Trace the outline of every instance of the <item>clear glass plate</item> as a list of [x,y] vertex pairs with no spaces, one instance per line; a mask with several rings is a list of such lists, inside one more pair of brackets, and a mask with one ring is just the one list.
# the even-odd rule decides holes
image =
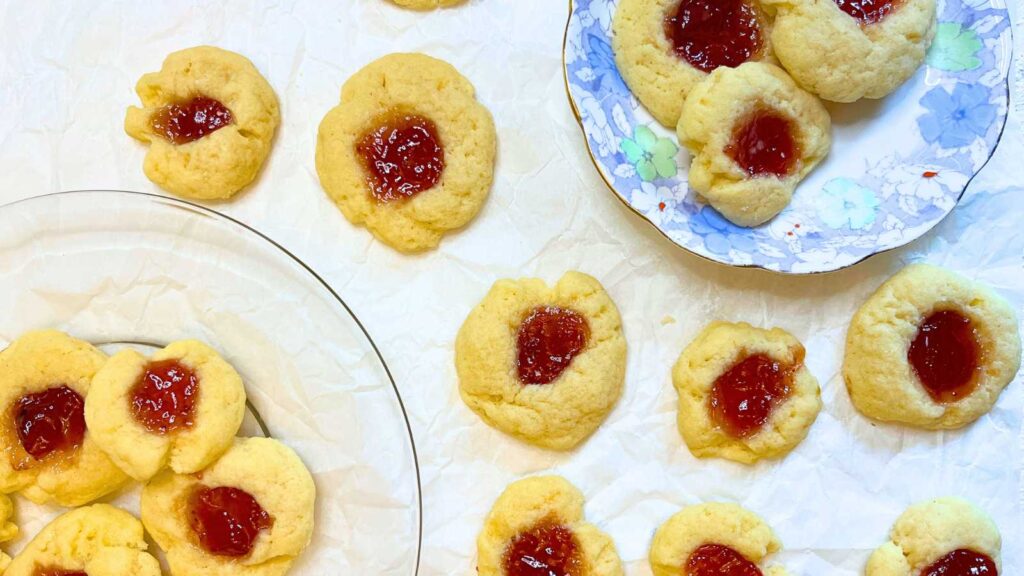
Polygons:
[[[95,343],[108,352],[126,344],[148,349],[182,338],[196,338],[216,347],[244,378],[251,407],[242,434],[270,433],[296,450],[314,474],[318,491],[315,537],[292,570],[293,575],[354,574],[415,575],[421,543],[421,507],[419,477],[411,432],[396,386],[374,343],[344,302],[306,265],[257,231],[207,208],[164,197],[130,192],[93,191],[53,194],[0,207],[0,298],[4,312],[0,321],[0,347],[27,330],[50,326]],[[18,498],[18,517],[24,535],[9,549],[16,551],[61,509],[36,506]],[[137,485],[111,499],[130,510],[138,510]]]

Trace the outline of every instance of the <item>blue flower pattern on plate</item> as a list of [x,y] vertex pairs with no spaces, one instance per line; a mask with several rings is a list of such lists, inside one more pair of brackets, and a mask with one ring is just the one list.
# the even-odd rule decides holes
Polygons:
[[732,225],[687,188],[688,154],[667,146],[675,137],[657,124],[630,93],[616,67],[610,43],[610,27],[618,0],[574,0],[566,35],[564,62],[570,101],[580,121],[591,156],[603,179],[623,202],[662,231],[671,241],[700,256],[730,265],[759,267],[789,273],[809,273],[841,269],[876,253],[900,246],[918,238],[942,220],[955,206],[967,182],[983,167],[997,144],[1007,114],[1011,26],[1004,0],[938,0],[939,33],[923,70],[896,95],[900,120],[906,122],[881,143],[890,150],[872,150],[874,157],[842,159],[818,170],[799,188],[792,204],[772,221],[752,229]]
[[990,91],[981,85],[956,84],[951,93],[940,87],[933,88],[921,100],[921,105],[930,112],[919,118],[917,122],[925,142],[938,144],[944,148],[958,148],[970,145],[974,140],[984,137],[997,115],[997,108],[989,103]]

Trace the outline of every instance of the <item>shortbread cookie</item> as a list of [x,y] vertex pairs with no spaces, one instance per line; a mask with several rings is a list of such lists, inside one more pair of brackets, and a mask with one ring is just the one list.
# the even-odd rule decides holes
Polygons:
[[127,478],[99,447],[86,425],[84,407],[92,378],[106,360],[106,356],[88,343],[54,330],[25,333],[0,354],[0,415],[0,482],[0,493],[20,492],[35,503],[55,502],[62,506],[79,506],[111,493],[126,482]]
[[390,54],[371,63],[351,77],[342,88],[340,104],[325,115],[319,130],[315,163],[322,186],[350,223],[365,226],[377,239],[403,252],[420,252],[437,247],[443,235],[466,225],[479,211],[491,189],[496,151],[496,132],[490,113],[476,100],[473,85],[449,64],[422,54]]
[[787,206],[797,185],[828,153],[831,143],[831,124],[828,112],[818,99],[798,87],[784,71],[774,65],[752,62],[734,68],[719,68],[690,92],[677,128],[679,140],[694,156],[689,173],[690,186],[733,223],[743,226],[755,226],[769,220]]
[[477,541],[478,558],[477,573],[481,576],[527,576],[555,574],[562,576],[619,576],[623,574],[621,562],[611,538],[593,525],[585,521],[583,513],[584,501],[582,493],[565,479],[558,476],[537,476],[523,479],[510,484],[497,500],[488,515]]
[[79,575],[100,576],[161,576],[159,562],[148,553],[142,523],[129,513],[106,504],[96,504],[67,512],[51,521],[13,560],[3,576]]
[[743,323],[714,322],[705,328],[683,351],[673,369],[673,382],[679,396],[678,427],[691,452],[698,457],[721,457],[745,463],[784,456],[804,439],[821,409],[820,389],[817,381],[804,364],[805,349],[795,337],[780,328],[765,330]]
[[986,514],[965,500],[947,497],[913,505],[902,514],[893,527],[890,541],[877,549],[869,559],[865,572],[865,576],[957,576],[964,575],[995,576],[1002,573],[1000,563],[1001,537],[995,524]]
[[165,190],[187,198],[213,200],[230,198],[255,179],[269,153],[275,131],[280,121],[278,100],[270,85],[250,61],[239,54],[210,46],[199,46],[169,54],[159,72],[144,75],[135,87],[143,107],[129,107],[125,122],[125,131],[131,136],[150,145],[144,163],[144,172],[149,179]]
[[237,439],[233,447],[199,475],[180,475],[165,471],[157,475],[143,490],[141,503],[142,519],[147,530],[165,553],[173,576],[278,576],[286,573],[311,540],[314,524],[315,485],[309,471],[292,450],[276,440],[263,438]]
[[773,61],[770,33],[770,21],[761,5],[761,0],[620,0],[613,21],[613,51],[619,71],[630,89],[658,122],[669,128],[676,128],[687,94],[712,71],[720,67],[736,67],[748,61]]
[[825,99],[838,102],[851,102],[863,98],[881,98],[892,92],[913,75],[923,62],[934,35],[936,26],[936,0],[763,0],[766,6],[776,11],[775,22],[771,36],[776,55],[786,69],[801,86]]
[[455,359],[461,395],[465,403],[488,424],[521,440],[549,449],[570,450],[591,435],[606,417],[621,395],[626,366],[626,345],[617,308],[598,281],[588,275],[572,271],[565,274],[553,288],[538,279],[498,280],[483,300],[470,314],[459,331],[455,346]]
[[125,349],[112,356],[94,377],[85,409],[86,421],[95,441],[122,470],[136,480],[146,481],[166,466],[180,474],[199,472],[225,452],[232,444],[244,418],[246,397],[241,376],[210,347],[195,340],[174,342],[148,359],[135,350]]
[[[19,533],[19,528],[12,520],[14,513],[14,508],[13,503],[10,497],[6,495],[0,495],[0,543],[7,542],[17,537]],[[0,551],[0,575],[9,566],[11,559],[6,553]]]
[[918,264],[908,266],[881,285],[854,315],[847,336],[843,373],[853,405],[865,415],[878,420],[897,422],[928,429],[956,429],[971,423],[990,410],[1003,390],[1012,380],[1020,367],[1021,343],[1016,316],[1012,307],[990,289],[936,266]]
[[[707,503],[685,507],[659,527],[651,544],[649,559],[654,576],[718,576],[722,574],[742,574],[746,576],[760,576],[762,572],[758,565],[762,563],[765,557],[778,551],[782,546],[769,526],[757,515],[735,504]],[[787,572],[779,566],[773,566],[763,573],[769,576],[786,576]]]
[[415,10],[430,10],[438,8],[449,7],[459,5],[467,0],[390,0],[396,5]]

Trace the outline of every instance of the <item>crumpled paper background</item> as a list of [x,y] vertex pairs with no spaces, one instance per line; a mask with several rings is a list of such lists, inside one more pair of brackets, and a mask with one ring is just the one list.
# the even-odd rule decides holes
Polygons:
[[[654,529],[682,505],[708,500],[734,500],[764,515],[786,545],[776,559],[797,575],[858,575],[870,551],[885,540],[891,524],[910,502],[951,493],[969,498],[993,516],[1002,530],[1004,574],[1024,571],[1022,519],[1022,378],[1012,383],[992,412],[964,431],[931,433],[872,423],[853,410],[838,374],[847,322],[858,305],[885,278],[912,260],[942,265],[994,286],[1024,315],[1024,190],[1020,160],[1024,155],[1022,61],[1015,59],[1010,120],[995,156],[948,219],[916,243],[836,273],[806,277],[787,277],[714,265],[679,250],[617,202],[594,172],[566,99],[560,51],[568,6],[560,0],[473,0],[457,9],[428,13],[405,12],[378,0],[349,0],[332,5],[320,2],[132,3],[10,3],[0,10],[0,199],[4,202],[58,190],[105,188],[158,191],[141,173],[143,149],[122,132],[124,109],[137,101],[131,89],[141,74],[158,69],[167,52],[205,42],[244,53],[264,72],[282,100],[283,122],[270,159],[258,183],[236,201],[214,207],[251,224],[287,247],[324,276],[355,310],[383,351],[407,404],[417,442],[425,498],[421,574],[473,574],[476,532],[494,499],[508,483],[523,475],[549,471],[563,474],[585,491],[588,518],[613,535],[629,575],[648,576],[647,548]],[[341,83],[365,63],[390,51],[421,51],[450,61],[476,85],[480,99],[494,114],[499,136],[499,158],[493,194],[477,219],[434,252],[418,257],[401,256],[345,221],[319,188],[313,164],[316,128],[324,113],[336,103]],[[464,317],[498,277],[537,276],[554,282],[567,268],[587,271],[601,280],[621,309],[630,350],[626,392],[606,424],[574,454],[549,454],[520,444],[484,426],[458,399],[451,344]],[[810,369],[822,383],[825,407],[806,441],[785,460],[750,467],[692,458],[675,431],[675,398],[668,371],[680,351],[704,324],[718,318],[786,327],[804,342]],[[1021,5],[1013,3],[1017,53],[1022,49]],[[1,269],[2,282],[18,281]]]

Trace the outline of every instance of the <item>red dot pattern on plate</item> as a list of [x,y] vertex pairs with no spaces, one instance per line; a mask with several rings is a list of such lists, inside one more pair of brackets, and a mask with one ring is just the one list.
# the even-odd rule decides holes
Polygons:
[[575,535],[568,527],[552,522],[544,521],[515,537],[505,551],[503,560],[504,568],[504,576],[580,576],[583,572],[583,564]]
[[721,66],[735,67],[755,57],[762,49],[763,39],[760,14],[754,6],[743,0],[680,0],[666,16],[664,22],[665,33],[676,55],[701,71],[710,72]]
[[149,363],[142,375],[131,391],[131,406],[133,417],[149,431],[156,434],[165,434],[188,428],[192,426],[199,381],[191,369],[175,359],[168,359]]
[[585,318],[573,310],[552,306],[534,308],[519,326],[517,336],[518,376],[521,383],[528,385],[539,385],[548,384],[557,379],[586,346],[589,338],[589,327]]
[[926,568],[921,572],[921,576],[997,576],[998,572],[994,561],[987,555],[970,550],[959,549],[951,552]]
[[684,576],[762,576],[762,572],[756,565],[745,558],[733,549],[727,546],[715,544],[704,544],[693,551],[688,558],[684,572]]
[[84,414],[84,402],[83,397],[67,386],[58,386],[44,391],[23,396],[14,404],[14,421],[16,434],[24,450],[35,460],[41,460],[55,452],[75,449],[82,443],[86,429]]
[[154,112],[150,120],[151,126],[154,132],[165,139],[175,144],[184,144],[195,141],[211,133],[232,123],[233,117],[229,109],[215,99],[203,96],[198,96],[186,102],[167,105]]
[[795,171],[799,157],[800,151],[796,138],[796,128],[792,120],[779,112],[766,107],[759,107],[743,118],[734,128],[732,139],[725,149],[726,154],[731,158],[751,177],[768,176],[787,177]]
[[356,151],[367,177],[367,182],[374,197],[382,203],[410,197],[435,186],[440,180],[445,164],[444,150],[439,137],[436,125],[430,120],[419,115],[391,112],[378,119],[372,128],[363,134],[356,143]]
[[919,326],[908,352],[908,360],[921,383],[935,401],[943,403],[955,402],[970,394],[975,389],[980,363],[980,348],[977,334],[970,319],[954,310],[942,310],[929,314]]
[[842,11],[864,25],[877,23],[882,21],[899,7],[901,0],[834,0],[835,2]]
[[739,361],[714,381],[709,400],[709,409],[712,421],[732,437],[745,438],[757,433],[769,419],[774,408],[789,396],[793,368],[786,366],[764,354],[752,354]]
[[204,488],[198,489],[192,496],[190,525],[203,549],[213,555],[232,557],[242,557],[249,554],[260,532],[273,526],[273,518],[263,509],[252,495],[238,488],[228,487]]
[[82,571],[64,570],[64,569],[49,567],[37,567],[32,576],[89,576],[86,572]]

